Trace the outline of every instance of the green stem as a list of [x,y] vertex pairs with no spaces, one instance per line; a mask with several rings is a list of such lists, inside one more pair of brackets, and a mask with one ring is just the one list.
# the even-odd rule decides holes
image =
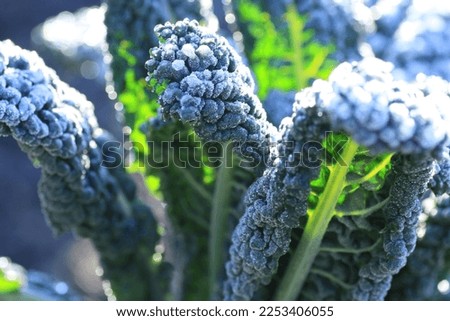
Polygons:
[[224,246],[226,231],[227,219],[229,215],[229,204],[231,198],[233,183],[232,151],[229,145],[230,143],[222,143],[223,153],[223,162],[217,173],[213,200],[210,226],[209,245],[209,256],[210,260],[209,271],[209,287],[210,299],[217,299],[216,296],[220,287],[219,284],[219,277],[223,268],[224,262]]
[[203,197],[206,201],[211,202],[212,202],[213,198],[208,190],[194,178],[187,168],[182,168],[177,166],[173,166],[179,173],[179,174],[183,176],[186,181],[189,182],[189,185],[194,188],[199,195]]
[[374,244],[364,248],[355,249],[349,248],[328,247],[322,247],[320,248],[320,252],[342,253],[357,254],[365,252],[369,252],[376,248],[381,241],[381,238],[374,243]]
[[348,216],[363,216],[371,214],[376,211],[380,209],[388,202],[390,198],[388,196],[387,198],[380,202],[370,207],[364,209],[356,210],[348,212],[342,211],[336,211],[335,215],[339,217]]
[[344,163],[344,167],[338,163],[331,168],[330,175],[323,193],[320,198],[316,208],[312,213],[308,220],[304,230],[299,244],[292,257],[275,295],[275,300],[295,300],[299,294],[316,256],[320,250],[321,243],[330,221],[333,217],[338,198],[345,186],[348,167],[359,147],[357,143],[350,139],[345,146],[342,156]]
[[304,73],[304,64],[305,58],[303,54],[303,41],[302,37],[304,26],[303,20],[299,16],[296,8],[294,4],[288,6],[286,17],[288,23],[288,27],[291,43],[294,50],[294,53],[292,61],[294,65],[295,75],[299,90],[300,90],[308,86],[308,80]]
[[322,277],[326,278],[332,282],[347,290],[351,289],[352,287],[353,286],[344,282],[343,282],[337,278],[332,274],[328,272],[318,269],[311,269],[311,273],[322,276]]
[[330,49],[325,47],[320,51],[318,51],[312,59],[312,60],[309,65],[303,72],[306,76],[308,78],[312,78],[310,79],[317,78],[317,76],[321,68],[325,62],[329,54]]
[[350,180],[346,182],[346,185],[359,185],[369,180],[374,177],[389,164],[393,155],[394,154],[389,154],[370,171],[365,175],[362,177],[356,179]]
[[202,212],[198,210],[198,205],[201,203],[195,203],[196,207],[191,201],[183,199],[180,199],[179,202],[181,206],[181,208],[185,211],[184,215],[185,215],[187,219],[198,225],[198,227],[204,229],[205,232],[208,233],[210,226],[209,221],[198,214]]

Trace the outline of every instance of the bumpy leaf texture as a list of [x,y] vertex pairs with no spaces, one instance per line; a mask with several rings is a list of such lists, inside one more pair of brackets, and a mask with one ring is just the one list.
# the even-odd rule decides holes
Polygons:
[[439,196],[445,194],[450,194],[450,158],[448,154],[436,164],[435,174],[429,184],[430,188],[435,194]]
[[[58,233],[71,230],[91,239],[100,254],[105,273],[104,277],[111,281],[113,289],[123,298],[153,298],[156,293],[150,290],[150,281],[146,285],[140,278],[144,275],[151,278],[147,261],[151,254],[157,240],[155,223],[151,210],[137,200],[135,183],[124,172],[118,157],[121,151],[106,147],[113,139],[110,135],[99,128],[94,113],[93,105],[81,94],[61,81],[34,52],[23,50],[9,41],[0,42],[0,136],[13,136],[30,159],[42,169],[42,176],[39,185],[39,194],[43,210],[53,230]],[[144,260],[139,252],[141,248],[147,248],[148,254]],[[132,276],[125,280],[123,276],[124,270]]]
[[[440,196],[444,194],[450,194],[450,156],[448,148],[439,160],[435,166],[435,174],[429,184],[430,189],[432,190],[435,195]],[[450,88],[449,83],[441,78],[433,76],[427,77],[423,75],[419,75],[417,78],[418,85],[425,95],[446,95],[450,97]]]
[[[449,97],[445,91],[426,92],[421,85],[410,86],[394,81],[390,73],[391,67],[388,63],[372,58],[367,58],[358,63],[343,63],[332,72],[328,82],[318,80],[309,88],[297,95],[293,118],[289,121],[279,145],[280,151],[272,166],[250,188],[247,194],[247,206],[246,211],[233,235],[233,244],[230,250],[230,260],[227,266],[228,279],[225,288],[225,299],[251,299],[261,286],[269,283],[272,276],[277,270],[279,258],[289,250],[292,227],[303,227],[300,218],[306,214],[311,181],[319,176],[318,167],[298,165],[288,167],[290,161],[302,156],[302,146],[305,141],[319,142],[318,150],[327,129],[345,133],[374,155],[382,153],[397,153],[392,162],[392,169],[381,190],[377,191],[362,182],[361,194],[353,192],[356,197],[367,201],[360,204],[369,211],[359,211],[343,206],[329,226],[329,233],[325,235],[324,244],[340,244],[337,248],[320,252],[311,270],[311,274],[305,285],[304,298],[319,299],[335,299],[382,300],[386,294],[392,278],[406,263],[406,258],[414,248],[416,240],[416,229],[420,210],[420,197],[426,190],[436,165],[435,159],[442,159],[448,151],[450,132],[447,126],[450,112],[447,107]],[[286,172],[299,175],[296,179],[285,178]],[[332,269],[337,271],[336,277],[325,272]],[[348,197],[350,203],[356,198]],[[312,159],[322,159],[317,155]]]
[[393,281],[392,288],[387,298],[393,300],[441,300],[448,299],[448,293],[439,291],[438,285],[442,281],[448,279],[450,268],[450,199],[448,195],[439,197],[431,196],[423,201],[425,213],[427,216],[425,234],[418,242],[415,250],[410,257],[406,266]]
[[113,57],[111,65],[114,83],[117,92],[121,94],[125,85],[125,74],[129,64],[119,53],[122,41],[125,41],[131,44],[130,53],[136,59],[135,63],[134,72],[137,79],[145,78],[146,74],[143,64],[148,58],[148,49],[158,45],[158,40],[153,31],[154,27],[159,24],[172,20],[177,20],[185,18],[197,19],[201,20],[200,9],[200,0],[185,0],[187,1],[173,0],[105,0],[107,6],[107,10],[105,16],[105,23],[107,27],[107,42],[109,47],[109,51]]
[[438,76],[450,81],[450,68],[449,60],[450,46],[448,45],[450,37],[450,4],[434,0],[427,1],[423,0],[415,0],[408,10],[406,17],[392,37],[391,45],[387,46],[384,45],[384,50],[378,50],[383,45],[374,43],[372,43],[379,58],[393,62],[396,68],[395,73],[397,77],[408,80],[414,80],[417,74],[421,73]]
[[[182,1],[178,0],[162,1],[158,0],[144,1],[107,1],[109,8],[106,15],[106,22],[108,29],[108,41],[113,59],[112,66],[115,84],[119,100],[123,104],[126,122],[131,128],[130,142],[144,147],[136,154],[137,161],[131,166],[136,170],[136,164],[140,164],[138,170],[146,168],[145,173],[150,190],[159,194],[167,205],[166,211],[178,240],[171,249],[179,253],[177,267],[183,274],[182,278],[173,277],[180,281],[175,294],[175,299],[204,300],[208,298],[208,274],[204,271],[208,263],[208,232],[214,181],[214,170],[205,166],[199,139],[187,125],[182,125],[174,121],[164,122],[157,113],[157,94],[149,92],[143,79],[146,71],[143,63],[148,59],[148,48],[158,46],[158,39],[153,30],[160,23],[190,18],[202,19],[199,0]],[[148,142],[152,145],[147,148]]]
[[382,300],[389,289],[392,277],[406,263],[406,258],[414,248],[418,218],[420,213],[420,202],[419,198],[426,186],[432,170],[432,162],[428,160],[422,160],[418,161],[411,157],[400,156],[394,159],[391,169],[382,188],[376,191],[361,191],[355,196],[365,198],[366,206],[373,206],[382,200],[387,200],[382,209],[363,215],[352,215],[348,212],[342,216],[334,217],[322,242],[321,250],[316,258],[299,299],[318,300]]
[[250,164],[259,164],[267,158],[271,144],[276,136],[277,130],[266,119],[266,114],[258,98],[254,93],[254,84],[249,70],[242,62],[240,57],[228,43],[226,39],[217,35],[198,25],[198,21],[185,19],[174,24],[168,23],[155,27],[156,35],[160,38],[160,46],[151,50],[151,56],[146,65],[149,75],[147,79],[151,85],[164,84],[164,88],[159,99],[163,116],[168,119],[173,118],[192,125],[195,131],[202,140],[221,142],[231,141],[237,144],[239,154],[249,158]]
[[[319,176],[321,152],[311,155],[310,150],[319,151],[318,147],[329,127],[328,123],[323,116],[322,106],[310,108],[301,100],[296,100],[294,107],[294,116],[281,125],[283,141],[279,145],[279,156],[264,174],[249,189],[246,194],[246,209],[233,234],[230,250],[230,260],[226,266],[228,278],[224,287],[224,299],[229,300],[250,300],[259,287],[269,283],[273,274],[277,271],[279,258],[289,250],[291,229],[299,226],[299,219],[307,214],[307,201],[310,191],[310,182]],[[317,93],[307,91],[305,95],[313,96]],[[308,162],[312,157],[313,163]]]
[[408,11],[414,0],[401,0],[397,1],[383,0],[378,0],[371,3],[369,1],[365,1],[367,6],[369,6],[374,16],[375,20],[376,30],[373,32],[367,35],[367,41],[371,46],[376,56],[383,59],[385,52],[390,46],[386,46],[386,44],[391,43],[395,34],[399,27],[406,18],[408,14]]
[[[386,186],[390,186],[389,200],[382,210],[384,218],[383,237],[383,250],[374,248],[370,261],[359,270],[359,278],[356,290],[353,290],[353,299],[383,299],[389,289],[391,277],[399,271],[406,263],[406,258],[414,249],[418,216],[420,212],[419,197],[426,191],[428,182],[434,171],[432,167],[442,163],[442,172],[436,174],[431,182],[435,182],[436,188],[445,188],[448,177],[445,168],[448,156],[449,133],[447,127],[449,114],[448,109],[448,88],[443,81],[435,78],[423,79],[412,87],[406,89],[404,84],[393,81],[389,74],[389,65],[380,61],[366,60],[351,68],[349,64],[342,65],[335,70],[330,78],[330,82],[335,92],[340,93],[336,100],[332,97],[329,112],[335,128],[351,134],[354,139],[374,152],[397,152],[411,156],[395,159],[392,172],[388,178]],[[438,159],[438,163],[431,160]],[[377,127],[382,124],[382,129]]]
[[450,104],[447,87],[439,87],[431,92],[420,83],[411,85],[402,82],[394,81],[391,73],[392,65],[373,58],[367,58],[356,64],[345,63],[336,68],[328,80],[333,92],[328,97],[330,104],[329,113],[334,129],[342,130],[348,133],[360,144],[367,147],[373,152],[377,153],[386,152],[399,152],[403,154],[430,154],[438,158],[442,158],[450,141],[450,136],[448,126],[450,119],[450,112],[448,108]]
[[[390,187],[389,201],[383,208],[384,223],[383,234],[383,248],[381,257],[376,249],[369,263],[360,269],[357,288],[353,293],[353,299],[383,299],[389,289],[391,276],[396,273],[406,264],[406,258],[414,249],[418,216],[420,212],[420,196],[424,193],[436,165],[435,159],[444,164],[448,154],[449,132],[447,125],[449,120],[449,112],[447,107],[449,103],[447,86],[429,86],[439,80],[431,77],[411,86],[394,81],[389,73],[391,66],[381,61],[367,58],[358,64],[342,64],[330,75],[330,83],[336,96],[330,99],[331,104],[328,110],[334,128],[342,130],[351,135],[358,142],[376,153],[383,152],[395,152],[408,156],[394,160],[391,176],[387,182]],[[442,170],[442,180],[448,180]]]
[[382,235],[382,245],[371,252],[371,258],[369,262],[361,267],[359,271],[359,279],[353,292],[353,300],[383,300],[391,286],[392,276],[396,274],[405,266],[407,257],[411,254],[415,247],[417,238],[417,227],[419,216],[421,212],[420,198],[426,190],[427,184],[431,177],[433,167],[432,160],[408,157],[394,161],[391,177],[392,181],[390,187],[389,200],[383,209],[384,229],[380,231]]

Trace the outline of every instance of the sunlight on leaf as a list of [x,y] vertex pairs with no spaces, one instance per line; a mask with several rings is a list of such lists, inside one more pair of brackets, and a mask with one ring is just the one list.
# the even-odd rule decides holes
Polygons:
[[237,14],[239,21],[246,30],[248,40],[246,51],[248,53],[251,67],[255,74],[259,90],[258,95],[263,100],[271,89],[276,89],[284,91],[300,90],[310,85],[312,81],[319,78],[326,79],[336,63],[328,57],[334,50],[333,45],[325,46],[314,41],[312,30],[304,30],[305,18],[298,13],[294,5],[289,6],[285,18],[287,23],[282,25],[275,25],[268,13],[263,11],[257,4],[248,0],[237,0]]

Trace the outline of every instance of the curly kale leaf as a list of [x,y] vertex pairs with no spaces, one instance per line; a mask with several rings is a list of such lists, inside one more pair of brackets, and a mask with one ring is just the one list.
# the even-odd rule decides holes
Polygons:
[[[385,14],[387,25],[389,27],[394,27],[397,23],[395,19],[399,19],[401,23],[396,29],[392,28],[396,32],[388,37],[383,35],[386,29],[382,29],[381,33],[376,33],[369,41],[378,57],[387,61],[392,62],[395,66],[394,72],[397,77],[409,81],[414,81],[417,75],[421,73],[431,76],[432,75],[439,76],[450,81],[449,55],[450,49],[448,45],[450,20],[450,9],[446,6],[442,6],[439,1],[420,1],[402,0],[395,3],[391,1],[383,1],[385,5],[380,0],[381,18],[379,19],[383,20],[383,9],[389,9],[394,13],[394,17]],[[386,46],[386,39],[391,45]],[[393,17],[395,21],[389,21]]]
[[412,5],[413,1],[411,0],[402,0],[394,2],[387,0],[378,1],[378,0],[373,3],[366,3],[370,8],[375,19],[376,30],[368,35],[366,40],[371,46],[374,53],[378,58],[385,59],[390,46],[386,46],[386,43],[391,43],[395,41],[393,37],[398,38],[395,34],[408,15],[408,11]]
[[395,300],[448,300],[448,293],[439,290],[439,283],[445,280],[448,280],[450,268],[450,200],[448,195],[437,197],[432,195],[423,201],[426,217],[425,234],[418,240],[416,248],[409,259],[405,268],[393,279],[392,288],[386,299]]
[[197,22],[186,19],[175,24],[168,23],[157,26],[155,30],[160,40],[160,46],[151,50],[151,57],[146,63],[146,67],[149,73],[147,80],[154,87],[160,84],[165,84],[159,99],[162,113],[166,119],[172,118],[190,124],[202,140],[209,141],[225,142],[230,141],[236,144],[237,150],[240,154],[249,159],[249,163],[253,165],[261,165],[267,158],[271,144],[277,135],[277,131],[266,119],[266,114],[258,98],[254,93],[254,84],[249,70],[242,62],[241,58],[229,44],[225,38],[218,36],[199,26]]
[[[148,57],[148,49],[158,45],[158,39],[153,30],[155,26],[168,20],[175,20],[187,17],[200,19],[200,2],[196,0],[182,1],[175,0],[165,1],[131,1],[109,0],[105,20],[108,30],[107,39],[112,59],[113,78],[119,101],[116,105],[116,109],[123,113],[127,126],[124,131],[128,153],[127,165],[130,171],[144,174],[147,187],[154,194],[167,203],[166,210],[171,224],[168,228],[173,228],[172,235],[177,235],[175,244],[169,244],[174,252],[180,254],[180,266],[187,271],[181,280],[175,298],[208,299],[208,275],[201,272],[207,264],[206,257],[202,260],[197,258],[208,251],[207,236],[209,224],[210,202],[213,197],[212,188],[214,184],[214,170],[202,164],[204,154],[196,136],[185,126],[176,126],[170,122],[166,124],[159,122],[157,94],[150,92],[144,80],[146,71],[143,63]],[[198,279],[197,275],[205,275]]]
[[[283,275],[282,280],[275,279],[268,287],[276,289],[275,299],[313,298],[375,300],[382,300],[390,286],[391,279],[405,264],[415,245],[418,216],[421,210],[420,197],[427,190],[436,162],[446,154],[450,131],[443,126],[448,120],[447,97],[445,92],[429,94],[420,89],[420,85],[404,90],[399,90],[400,84],[392,80],[388,64],[377,60],[368,59],[352,64],[344,63],[333,71],[328,82],[318,81],[297,95],[293,118],[287,122],[288,128],[279,144],[287,153],[279,152],[265,174],[248,190],[246,211],[233,235],[225,294],[226,299],[252,299],[263,285],[267,285],[278,269]],[[301,173],[301,179],[279,178],[284,172]],[[301,162],[289,163],[299,158],[319,161],[308,166]],[[311,144],[311,140],[316,142],[306,156],[302,146]],[[324,127],[317,133],[317,127],[306,124],[322,121]],[[325,136],[324,128],[337,131],[337,135]],[[304,129],[313,136],[290,134]],[[294,184],[296,193],[290,198],[290,184]],[[292,248],[296,248],[286,259],[281,257]],[[337,266],[336,275],[328,271]],[[300,232],[292,234],[292,229],[298,227]],[[332,248],[334,239],[340,246]],[[390,140],[386,141],[385,130]]]
[[308,155],[309,147],[313,149],[317,146],[313,143],[321,140],[327,128],[326,122],[319,116],[321,112],[320,108],[314,108],[304,109],[300,108],[290,122],[282,125],[282,131],[283,143],[279,145],[279,154],[281,155],[249,189],[246,195],[246,207],[245,212],[234,231],[230,251],[230,260],[226,266],[228,278],[224,287],[224,296],[226,300],[247,300],[251,299],[260,286],[268,284],[273,274],[277,271],[279,258],[289,250],[291,230],[298,226],[300,218],[306,215],[307,209],[307,201],[310,190],[310,182],[319,175],[320,165],[312,169],[308,166],[308,156],[316,157],[316,162],[321,158],[319,154]]
[[342,130],[350,134],[358,143],[368,147],[373,153],[390,152],[399,152],[403,154],[429,154],[434,157],[441,159],[450,143],[450,133],[447,125],[450,120],[450,111],[447,107],[450,103],[450,97],[445,86],[437,87],[432,92],[422,82],[410,84],[394,80],[391,73],[393,65],[374,58],[367,58],[357,64],[344,63],[338,66],[330,76],[329,81],[330,86],[329,91],[334,92],[323,99],[329,99],[329,113],[334,130]]
[[113,82],[117,93],[119,94],[124,90],[126,81],[125,75],[129,67],[128,60],[121,56],[119,52],[124,41],[130,44],[129,51],[134,60],[138,63],[133,66],[134,74],[137,79],[141,79],[145,78],[146,74],[143,64],[148,58],[148,49],[157,45],[158,40],[153,31],[155,26],[166,21],[183,19],[184,18],[201,19],[200,10],[200,2],[197,0],[189,0],[185,1],[173,0],[164,1],[160,0],[105,0],[107,7],[105,18],[105,22],[107,29],[107,37],[108,49],[112,56],[112,60],[111,65]]
[[382,232],[383,246],[373,252],[370,261],[359,270],[359,280],[353,292],[353,299],[360,300],[383,300],[389,290],[393,275],[397,274],[406,264],[406,258],[411,254],[415,247],[417,239],[417,231],[419,216],[421,212],[420,198],[427,189],[427,184],[431,177],[433,169],[433,161],[427,158],[423,159],[409,157],[397,159],[393,163],[389,200],[383,208],[383,214],[385,226]]
[[[121,152],[108,148],[114,140],[110,135],[99,128],[94,113],[93,105],[81,94],[61,81],[34,52],[27,52],[8,41],[0,42],[0,135],[12,136],[32,161],[42,169],[42,175],[39,184],[39,192],[42,208],[51,226],[55,232],[73,231],[84,237],[91,239],[99,253],[104,272],[104,277],[109,280],[115,293],[119,298],[130,299],[146,298],[151,299],[161,298],[163,291],[159,292],[152,291],[163,283],[158,270],[161,266],[149,260],[153,253],[158,237],[156,233],[156,224],[151,210],[137,199],[135,183],[126,175],[120,163],[113,162]],[[122,271],[129,271],[132,277],[125,279]],[[146,278],[149,282],[143,283],[141,278]]]
[[[208,253],[208,234],[215,179],[215,168],[209,158],[214,159],[219,157],[219,147],[207,149],[189,127],[173,121],[164,122],[157,112],[159,106],[155,94],[149,92],[144,81],[135,79],[133,69],[129,68],[127,72],[125,89],[118,97],[123,104],[126,123],[132,126],[126,133],[130,150],[128,170],[143,174],[148,188],[152,193],[166,203],[166,212],[170,221],[169,232],[174,235],[176,240],[166,245],[171,247],[178,259],[177,268],[183,270],[178,292],[174,294],[176,298],[182,298],[191,300],[208,299],[208,274],[201,273],[208,264],[208,257],[201,254]],[[126,47],[122,53],[127,54]]]
[[447,154],[444,158],[437,163],[435,169],[435,174],[429,184],[431,190],[438,196],[446,194],[450,194],[450,156]]
[[[128,130],[131,149],[136,158],[130,165],[130,170],[136,170],[144,174],[150,190],[160,196],[167,205],[166,211],[179,241],[173,246],[180,255],[182,274],[180,288],[176,297],[191,299],[204,299],[216,297],[223,269],[226,236],[229,214],[236,213],[235,208],[240,203],[239,196],[253,178],[253,174],[236,168],[229,168],[229,163],[221,165],[219,159],[230,152],[226,147],[217,142],[201,142],[191,128],[174,120],[164,121],[157,109],[156,97],[165,93],[167,89],[165,85],[158,87],[155,93],[149,92],[143,82],[136,78],[133,68],[135,61],[127,42],[122,42],[119,52],[120,56],[128,61],[130,66],[125,75],[126,81],[124,90],[119,95],[119,99],[123,105],[125,120],[132,127]],[[204,268],[209,265],[209,273],[204,273]],[[212,257],[204,256],[208,251]],[[206,33],[202,37],[207,38],[210,36]]]

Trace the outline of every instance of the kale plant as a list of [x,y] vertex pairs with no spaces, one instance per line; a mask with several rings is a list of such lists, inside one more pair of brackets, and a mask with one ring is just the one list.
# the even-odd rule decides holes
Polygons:
[[[34,53],[18,47],[8,40],[0,43],[0,136],[12,136],[34,164],[43,170],[38,192],[47,222],[56,233],[71,231],[91,240],[99,253],[109,297],[128,300],[385,300],[449,299],[443,285],[450,277],[449,203],[450,183],[450,86],[446,63],[446,39],[450,34],[445,26],[450,16],[444,11],[431,11],[418,16],[421,1],[364,1],[360,0],[280,1],[246,0],[216,1],[208,7],[203,1],[106,0],[103,9],[107,33],[99,52],[107,57],[107,92],[115,99],[125,135],[119,140],[98,127],[92,104],[81,94],[66,84]],[[149,192],[165,204],[163,217],[156,217],[135,190],[140,176]],[[5,267],[0,275],[0,293],[28,293],[21,279],[7,281]],[[442,28],[418,28],[414,38],[405,38],[402,30],[412,22],[430,23],[440,20]],[[433,46],[436,50],[418,50],[414,40]]]

